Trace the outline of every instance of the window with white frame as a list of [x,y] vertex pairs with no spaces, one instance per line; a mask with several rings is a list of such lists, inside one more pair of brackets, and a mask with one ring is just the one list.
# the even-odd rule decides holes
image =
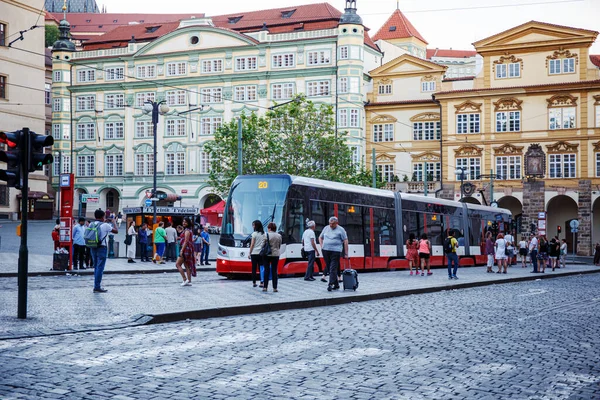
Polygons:
[[413,122],[413,140],[441,140],[441,122],[439,121],[435,122]]
[[107,122],[105,125],[105,138],[106,140],[117,139],[123,139],[124,137],[124,123],[122,122]]
[[549,129],[552,130],[567,129],[571,129],[576,127],[576,107],[557,107],[553,108],[549,108]]
[[347,127],[348,125],[348,110],[346,109],[339,109],[338,112],[338,127]]
[[342,94],[350,92],[349,91],[349,78],[347,77],[343,77],[339,79],[339,82],[338,93]]
[[522,178],[521,169],[521,156],[516,155],[514,156],[496,156],[496,173],[501,177],[498,179],[509,180],[518,180]]
[[357,146],[353,146],[350,148],[351,152],[351,159],[352,163],[354,166],[358,166],[360,162],[359,149]]
[[[54,176],[58,176],[61,174],[70,173],[71,167],[71,160],[70,155],[66,155],[63,153],[61,153],[60,156],[56,157],[53,164],[53,174]],[[62,171],[60,170],[58,169],[62,169]]]
[[575,58],[563,58],[561,59],[550,59],[548,63],[549,74],[553,75],[558,74],[567,74],[575,72]]
[[254,85],[250,85],[248,86],[236,86],[234,89],[235,101],[253,101],[257,99],[257,87]]
[[[430,182],[437,181],[441,180],[441,163],[437,162],[427,162],[427,180]],[[423,171],[425,163],[413,163],[413,176],[416,181],[424,181],[425,176]]]
[[166,131],[165,136],[186,136],[186,119],[166,119]]
[[476,180],[481,174],[481,158],[477,157],[470,158],[456,158],[456,168],[465,171],[465,179],[470,180]]
[[172,91],[167,91],[166,94],[167,105],[171,106],[180,105],[185,105],[187,104],[187,100],[186,91],[184,90],[174,90]]
[[357,109],[351,109],[350,112],[350,122],[349,126],[352,127],[359,127],[359,110]]
[[319,65],[330,64],[331,60],[331,50],[321,50],[319,51],[309,51],[307,54],[307,65],[311,66],[314,65]]
[[272,64],[273,68],[277,68],[294,67],[295,65],[295,55],[291,53],[286,53],[288,54],[281,54],[273,55],[272,58]]
[[95,176],[95,155],[78,155],[77,158],[77,173],[78,177],[91,177]]
[[201,103],[204,104],[209,104],[222,103],[223,100],[222,95],[222,88],[204,88],[202,89],[201,90]]
[[124,94],[107,94],[105,97],[105,105],[106,109],[120,109],[124,108],[125,103],[124,98]]
[[55,112],[60,112],[61,110],[61,99],[59,98],[55,98],[53,101],[53,106],[52,111]]
[[600,177],[600,153],[596,153],[596,177]]
[[153,135],[153,125],[151,120],[137,120],[136,123],[135,137],[138,138],[143,138],[152,137]]
[[358,60],[363,60],[363,50],[361,46],[351,46],[350,49],[350,58]]
[[166,168],[165,175],[185,175],[185,152],[181,151],[177,151],[175,152],[170,152],[166,153]]
[[339,59],[348,59],[349,57],[349,47],[347,46],[340,46],[339,49]]
[[436,82],[434,81],[427,81],[425,82],[421,82],[422,87],[421,90],[423,92],[434,92],[436,89]]
[[107,154],[105,157],[105,176],[123,176],[123,154]]
[[294,95],[294,89],[295,87],[293,83],[280,83],[276,84],[272,84],[272,99],[291,99]]
[[53,124],[52,127],[52,135],[55,140],[60,140],[61,138],[61,128],[60,124]]
[[153,175],[154,171],[154,162],[153,153],[149,152],[143,153],[135,153],[135,166],[134,168],[136,176],[146,176]]
[[137,78],[152,78],[156,77],[156,66],[154,65],[140,65],[142,66],[137,66],[136,73]]
[[179,76],[186,75],[187,73],[187,63],[185,62],[174,62],[170,63],[167,63],[167,76]]
[[222,124],[222,117],[202,117],[201,120],[201,135],[214,135],[218,129]]
[[456,114],[457,124],[457,134],[465,134],[480,133],[480,113],[466,113],[462,114]]
[[394,141],[394,124],[390,123],[391,124],[377,124],[373,125],[373,142],[389,142]]
[[143,108],[146,101],[155,101],[155,93],[153,92],[138,92],[140,93],[136,93],[136,107],[141,108]]
[[77,140],[94,140],[95,138],[95,123],[93,122],[89,122],[85,123],[81,123],[77,124]]
[[330,81],[315,81],[307,82],[307,95],[312,97],[317,96],[326,96],[330,94]]
[[61,82],[62,80],[62,71],[54,71],[53,76],[53,81],[56,82]]
[[596,105],[595,108],[595,127],[599,128],[600,126],[600,105]]
[[496,72],[496,79],[515,78],[520,77],[521,63],[509,63],[507,64],[498,64],[495,66]]
[[84,111],[95,110],[95,96],[91,95],[86,95],[88,96],[77,96],[76,100],[77,102],[77,111]]
[[549,166],[550,178],[576,178],[576,154],[549,154]]
[[392,164],[378,164],[377,167],[378,171],[381,175],[382,179],[382,181],[387,182],[393,182],[394,178],[394,165]]
[[496,112],[496,132],[516,132],[520,131],[521,111],[504,111],[502,112]]
[[214,73],[223,72],[223,60],[217,59],[213,60],[203,60],[202,63],[202,73]]
[[77,72],[77,81],[80,82],[92,82],[96,80],[95,77],[95,70],[93,69],[79,69]]
[[209,153],[204,151],[200,151],[200,171],[199,169],[200,174],[208,174],[210,173],[212,161]]
[[45,86],[45,97],[44,95],[45,102],[44,100],[45,105],[50,105],[51,103],[51,84],[46,83]]
[[238,71],[257,70],[257,57],[253,56],[251,57],[239,57],[235,59],[235,70]]
[[387,95],[392,94],[392,83],[384,83],[386,84],[380,83],[378,87],[378,94],[381,95]]
[[105,80],[109,81],[122,80],[124,79],[124,67],[120,66],[122,67],[110,67],[105,69]]

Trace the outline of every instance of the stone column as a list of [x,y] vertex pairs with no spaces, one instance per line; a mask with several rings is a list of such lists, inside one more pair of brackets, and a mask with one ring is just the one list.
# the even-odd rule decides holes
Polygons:
[[578,219],[580,223],[578,231],[577,255],[584,256],[588,256],[592,255],[592,211],[591,207],[592,203],[591,199],[592,193],[592,187],[591,180],[580,180],[578,191],[579,195],[578,210]]
[[545,211],[545,182],[542,180],[536,180],[534,181],[526,181],[523,185],[523,215],[522,219],[521,230],[523,233],[530,232],[530,224],[533,223],[537,226],[538,216],[538,212],[542,212]]

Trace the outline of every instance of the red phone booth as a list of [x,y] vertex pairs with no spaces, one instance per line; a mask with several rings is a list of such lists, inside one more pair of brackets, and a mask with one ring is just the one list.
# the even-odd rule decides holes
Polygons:
[[72,240],[73,218],[74,181],[74,174],[60,174],[60,247],[68,250],[68,270],[72,270]]

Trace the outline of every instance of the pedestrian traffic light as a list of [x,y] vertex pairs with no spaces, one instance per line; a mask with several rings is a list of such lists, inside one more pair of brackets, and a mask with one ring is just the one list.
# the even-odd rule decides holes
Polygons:
[[6,145],[6,150],[0,150],[0,160],[7,164],[6,170],[0,170],[0,180],[6,181],[8,187],[14,187],[21,190],[21,165],[23,146],[23,135],[22,131],[16,131],[14,132],[0,132],[0,143]]
[[559,235],[562,231],[562,228],[559,224],[559,226],[557,226],[557,232]]
[[44,154],[44,148],[51,146],[54,144],[53,136],[38,134],[34,132],[29,132],[30,136],[29,145],[29,159],[28,172],[33,172],[37,170],[43,170],[43,165],[48,165],[53,163],[53,158],[52,154]]

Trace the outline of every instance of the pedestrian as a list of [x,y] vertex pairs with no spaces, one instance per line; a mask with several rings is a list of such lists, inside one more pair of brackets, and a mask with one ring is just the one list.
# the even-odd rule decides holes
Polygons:
[[177,235],[177,231],[170,222],[167,221],[165,231],[167,236],[166,251],[166,261],[170,261],[175,262],[177,261],[176,248]]
[[280,234],[276,232],[277,225],[272,222],[267,225],[268,230],[266,240],[269,240],[270,249],[270,253],[265,255],[264,260],[264,278],[263,293],[268,291],[269,277],[271,276],[273,283],[273,292],[278,292],[278,266],[280,255],[280,249],[282,242],[282,238]]
[[553,273],[555,270],[555,268],[560,268],[560,265],[558,265],[558,261],[560,254],[560,245],[557,239],[555,237],[550,240],[549,246],[548,244],[548,254],[550,262],[550,266],[551,266]]
[[[256,275],[258,270],[258,273],[263,261],[262,257],[260,253],[266,239],[263,226],[261,221],[256,220],[252,222],[253,232],[251,238],[251,242],[248,257],[251,261],[251,278],[253,283],[253,287],[257,287],[256,280]],[[263,287],[263,282],[261,281],[259,286]],[[259,277],[260,279],[260,272]]]
[[545,270],[548,259],[548,247],[549,249],[548,243],[545,236],[541,235],[539,239],[539,246],[538,261],[540,265],[540,270],[541,273],[545,273]]
[[106,262],[108,250],[108,243],[107,238],[109,233],[118,234],[118,229],[111,219],[105,219],[105,212],[99,209],[94,212],[95,222],[93,222],[88,229],[92,228],[93,223],[98,232],[99,243],[98,247],[91,247],[90,250],[93,263],[95,269],[94,274],[94,286],[93,293],[104,293],[108,291],[101,286],[101,283]]
[[339,289],[339,283],[338,272],[340,265],[340,257],[348,258],[348,237],[344,228],[339,225],[338,217],[330,217],[328,226],[325,226],[319,237],[319,240],[326,265],[326,267],[329,271],[329,281],[327,290],[330,291]]
[[[314,273],[314,269],[315,259],[319,256],[319,252],[316,243],[316,236],[314,232],[317,224],[313,221],[308,221],[307,228],[304,232],[302,236],[302,244],[305,255],[308,260],[307,268],[305,273],[304,280],[307,281],[314,281],[315,279],[313,275]],[[326,282],[324,277],[320,279]]]
[[128,225],[126,240],[125,245],[126,243],[126,252],[128,260],[128,263],[135,263],[134,259],[135,259],[136,248],[137,238],[136,240],[138,234],[135,229],[135,222],[132,218]]
[[142,262],[150,262],[148,254],[149,238],[148,225],[144,221],[138,231],[138,235],[140,246],[140,253]]
[[528,252],[528,244],[523,235],[518,245],[519,247],[519,255],[521,259],[522,268],[526,268],[526,259]]
[[60,228],[55,227],[52,232],[52,234],[51,234],[54,245],[54,251],[57,251],[60,247],[60,232],[59,234]]
[[166,238],[166,233],[164,227],[164,222],[162,221],[158,223],[158,227],[155,229],[154,236],[154,243],[156,248],[156,252],[153,258],[153,263],[165,264],[162,258],[163,258],[165,250]]
[[[85,260],[86,268],[92,268],[94,267],[93,260],[91,256],[91,252],[90,248],[86,246],[85,249]],[[85,227],[84,231],[89,227],[90,223],[90,221],[85,221]]]
[[497,236],[495,243],[495,257],[497,262],[498,268],[497,274],[502,273],[507,274],[507,256],[506,254],[507,242],[504,238],[504,236],[501,232]]
[[457,275],[457,271],[459,262],[458,256],[456,251],[458,247],[458,242],[454,235],[455,235],[455,231],[451,229],[448,233],[449,235],[447,239],[448,243],[448,248],[449,252],[446,253],[448,265],[448,275],[450,280],[454,279],[454,281],[458,279]]
[[[596,243],[595,248],[594,261],[594,265],[600,265],[600,243]],[[563,241],[565,241],[565,257],[566,255],[566,242],[563,238]]]
[[493,273],[494,260],[495,252],[494,240],[492,238],[492,232],[488,231],[486,235],[485,248],[485,253],[487,256],[487,273]]
[[86,253],[86,248],[84,236],[85,228],[85,218],[79,218],[78,223],[74,226],[73,231],[73,270],[82,269],[82,270],[87,268],[84,266]]
[[421,265],[421,276],[425,275],[424,271],[426,266],[428,276],[432,275],[430,264],[431,248],[432,250],[431,242],[430,242],[426,233],[423,233],[419,242],[419,257]]
[[529,243],[529,251],[530,259],[532,263],[533,271],[530,272],[534,273],[538,273],[539,272],[538,267],[538,251],[539,241],[535,234],[531,234],[531,239]]
[[194,227],[193,230],[193,234],[192,238],[194,246],[194,250],[196,259],[196,265],[199,266],[201,261],[202,253],[202,244],[201,231],[201,227]]
[[123,216],[120,210],[117,215],[117,224],[119,229],[120,229],[122,222]]
[[210,247],[210,235],[208,231],[208,225],[205,225],[203,230],[201,234],[200,235],[202,242],[202,252],[200,260],[200,265],[210,265],[208,258],[209,257]]
[[183,279],[181,286],[191,286],[192,284],[191,278],[196,276],[196,259],[194,253],[194,248],[192,238],[192,233],[191,229],[193,225],[189,217],[185,217],[183,221],[182,231],[179,237],[180,249],[176,263],[176,267],[180,273]]
[[[562,239],[562,242],[560,248],[560,262],[562,266],[562,268],[566,268],[566,264],[567,250],[568,252],[566,239]],[[596,256],[600,258],[599,253],[600,248],[599,244],[596,244]]]
[[411,232],[409,235],[409,239],[406,242],[407,253],[406,255],[409,265],[410,275],[413,275],[413,266],[415,270],[415,275],[418,276],[419,263],[418,252],[419,245],[414,233]]
[[507,262],[507,266],[509,266],[513,265],[513,260],[515,256],[515,239],[514,235],[512,235],[510,231],[503,237],[506,241],[506,250]]

